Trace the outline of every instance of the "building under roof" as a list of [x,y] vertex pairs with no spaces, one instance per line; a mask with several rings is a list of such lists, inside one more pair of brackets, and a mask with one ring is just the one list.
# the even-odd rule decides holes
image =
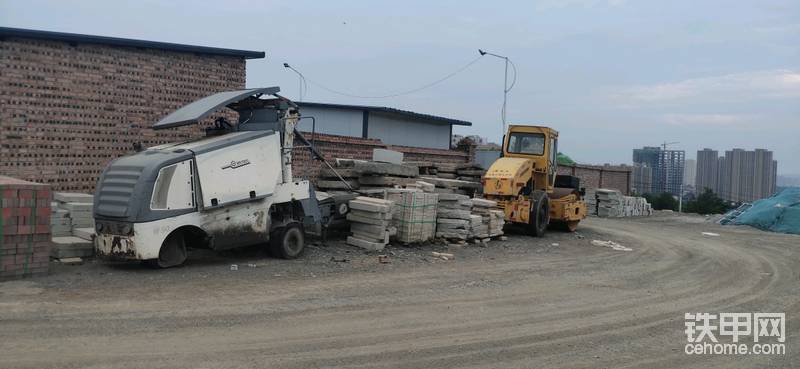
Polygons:
[[[313,117],[316,122],[315,132],[330,134],[379,139],[386,144],[393,145],[443,149],[450,149],[452,130],[453,125],[464,126],[472,126],[471,122],[392,108],[387,107],[309,102],[297,102],[303,117]],[[303,118],[300,125],[302,131],[312,131],[312,120]]]

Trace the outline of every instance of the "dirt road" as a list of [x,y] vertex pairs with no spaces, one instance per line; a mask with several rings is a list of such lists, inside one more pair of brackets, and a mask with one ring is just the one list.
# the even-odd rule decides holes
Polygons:
[[[358,368],[556,368],[793,367],[800,366],[800,237],[767,233],[745,228],[722,227],[694,217],[660,216],[640,219],[588,219],[577,234],[551,232],[544,240],[514,235],[509,240],[455,250],[458,259],[447,261],[430,258],[432,247],[417,249],[391,247],[390,264],[379,264],[376,256],[339,245],[311,248],[302,261],[271,260],[252,250],[222,255],[194,254],[186,267],[157,271],[131,265],[92,263],[75,267],[60,266],[49,277],[0,284],[0,368],[63,368],[304,368],[327,367]],[[786,312],[786,355],[685,355],[684,316],[686,312]],[[590,245],[592,239],[613,240],[634,250],[628,252]],[[720,233],[718,237],[701,235],[703,231]],[[239,271],[229,270],[232,263],[239,265]]]

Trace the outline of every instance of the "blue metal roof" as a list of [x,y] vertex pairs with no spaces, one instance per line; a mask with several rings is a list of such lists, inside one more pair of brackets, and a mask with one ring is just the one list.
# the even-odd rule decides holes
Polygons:
[[383,113],[402,116],[415,120],[422,121],[455,125],[468,126],[472,126],[471,122],[415,112],[387,107],[341,104],[322,103],[310,102],[300,102],[294,101],[294,103],[301,107],[315,107],[341,109],[365,111]]
[[82,43],[154,49],[182,52],[237,57],[242,57],[246,59],[259,59],[265,57],[265,52],[209,47],[131,39],[80,34],[46,31],[4,27],[0,27],[0,39],[7,38],[28,38],[61,41],[71,43]]

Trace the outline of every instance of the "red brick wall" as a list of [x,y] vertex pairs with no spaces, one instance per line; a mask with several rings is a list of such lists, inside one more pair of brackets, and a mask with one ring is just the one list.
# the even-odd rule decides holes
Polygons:
[[[439,163],[448,163],[452,162],[463,163],[469,161],[469,153],[453,150],[434,149],[399,146],[388,146],[378,139],[361,138],[317,133],[315,137],[315,148],[333,165],[336,158],[371,160],[373,149],[378,148],[384,148],[404,152],[404,161],[431,161]],[[295,177],[316,180],[320,168],[325,165],[321,162],[312,160],[310,152],[306,149],[294,149],[293,172]],[[311,133],[304,133],[306,139],[311,140]],[[294,145],[302,145],[296,141]]]
[[96,179],[108,161],[132,151],[133,143],[140,142],[146,147],[192,138],[201,134],[203,125],[155,132],[148,128],[163,116],[192,101],[219,91],[245,88],[245,63],[244,58],[206,55],[158,50],[86,44],[72,45],[59,41],[7,38],[0,43],[0,174],[51,184],[54,190],[92,192]]
[[558,174],[566,174],[576,176],[581,179],[581,186],[587,189],[606,188],[619,190],[627,195],[631,193],[632,179],[632,167],[624,166],[612,166],[608,165],[604,166],[577,164],[573,166],[558,166]]
[[50,238],[51,197],[49,185],[27,182],[4,176],[0,176],[0,281],[4,280],[36,275],[47,274],[49,267],[49,261],[51,245]]

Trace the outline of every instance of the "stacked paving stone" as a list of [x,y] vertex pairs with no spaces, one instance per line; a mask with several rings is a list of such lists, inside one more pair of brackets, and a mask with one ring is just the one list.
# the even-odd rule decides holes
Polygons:
[[391,226],[393,201],[373,198],[369,197],[360,196],[349,201],[350,212],[345,216],[350,222],[350,228],[352,235],[347,238],[347,243],[364,249],[375,251],[382,250],[389,242],[390,237],[396,233],[396,228]]
[[436,237],[459,243],[463,243],[472,238],[472,201],[468,196],[459,194],[450,194],[444,193],[439,194]]
[[[53,230],[51,257],[58,259],[81,257],[91,257],[95,254],[93,242],[95,231],[92,211],[93,207],[93,195],[77,193],[55,192],[53,198],[54,217],[50,219]],[[64,232],[68,226],[69,232]]]
[[50,199],[51,194],[49,185],[24,181],[0,175],[0,280],[7,280],[31,276],[47,274],[49,268],[50,244],[50,218],[51,214]]
[[438,194],[424,192],[419,189],[388,189],[386,195],[387,199],[392,201],[394,204],[392,212],[392,225],[397,228],[396,240],[404,244],[419,243],[428,241],[434,238],[436,227],[438,198]]

